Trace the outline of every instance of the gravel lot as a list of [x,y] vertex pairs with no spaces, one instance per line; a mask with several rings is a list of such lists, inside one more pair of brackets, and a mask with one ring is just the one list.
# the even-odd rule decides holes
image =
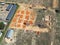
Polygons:
[[35,32],[27,31],[28,32],[22,31],[18,31],[18,33],[16,37],[17,37],[16,42],[15,41],[16,45],[49,45],[50,43],[50,35],[47,33],[40,33],[38,36]]
[[47,7],[50,6],[48,7],[52,6],[52,2],[54,1],[50,0],[4,0],[2,1],[9,2],[16,2],[29,4],[38,5],[43,5]]
[[0,3],[0,20],[4,20],[5,21],[7,16],[9,12],[10,11],[6,11],[6,9],[8,5],[9,4],[1,5]]

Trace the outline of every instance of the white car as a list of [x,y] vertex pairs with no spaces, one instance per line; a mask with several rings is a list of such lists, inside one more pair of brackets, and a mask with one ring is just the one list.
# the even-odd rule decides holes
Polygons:
[[2,2],[1,4],[4,5],[6,3]]
[[0,32],[0,38],[2,36],[2,32]]

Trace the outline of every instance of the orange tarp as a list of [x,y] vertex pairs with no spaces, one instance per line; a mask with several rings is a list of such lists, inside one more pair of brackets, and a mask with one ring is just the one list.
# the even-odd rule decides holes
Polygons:
[[26,28],[26,25],[22,25],[23,28]]
[[28,16],[30,15],[25,15]]
[[23,21],[20,19],[19,18],[18,23],[21,23]]
[[13,18],[12,22],[16,22],[18,20],[15,18]]
[[14,20],[13,18],[12,22],[16,22],[15,18]]
[[17,14],[16,13],[15,17],[19,17],[21,15]]
[[16,25],[13,23],[11,23],[10,26],[13,27]]
[[29,21],[25,20],[24,19],[24,23],[27,23]]
[[34,23],[30,20],[29,23],[32,24]]
[[21,14],[24,14],[24,10],[23,11],[22,9]]
[[29,15],[30,13],[27,9],[26,11],[26,15]]
[[[13,19],[12,20],[12,25],[11,23],[10,27],[14,27],[18,28],[23,27],[21,28],[26,28],[25,22],[26,23],[28,23],[32,25],[35,17],[35,15],[29,15],[31,14],[30,10],[18,10],[15,15]],[[17,23],[17,21],[18,21],[18,22]],[[21,26],[21,24],[22,24],[22,25]]]
[[19,10],[16,12],[19,13],[21,11]]
[[22,24],[17,24],[16,27],[20,27],[21,25]]
[[23,18],[23,15],[20,15],[20,18]]
[[29,18],[29,16],[27,16],[24,18],[28,20]]
[[32,20],[34,20],[34,17],[31,17]]

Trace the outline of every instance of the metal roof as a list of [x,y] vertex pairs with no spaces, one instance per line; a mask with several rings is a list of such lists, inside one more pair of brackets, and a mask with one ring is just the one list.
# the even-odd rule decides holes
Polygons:
[[11,4],[10,3],[6,9],[8,12],[12,7],[14,5]]
[[15,12],[17,7],[18,6],[14,4],[12,8],[7,17],[6,20],[10,20]]
[[8,30],[7,34],[6,35],[7,38],[11,38],[13,35],[14,30]]

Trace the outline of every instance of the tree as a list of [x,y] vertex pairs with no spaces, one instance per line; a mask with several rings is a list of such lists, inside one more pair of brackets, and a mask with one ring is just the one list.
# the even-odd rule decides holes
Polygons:
[[4,29],[5,26],[3,22],[0,22],[0,29]]

